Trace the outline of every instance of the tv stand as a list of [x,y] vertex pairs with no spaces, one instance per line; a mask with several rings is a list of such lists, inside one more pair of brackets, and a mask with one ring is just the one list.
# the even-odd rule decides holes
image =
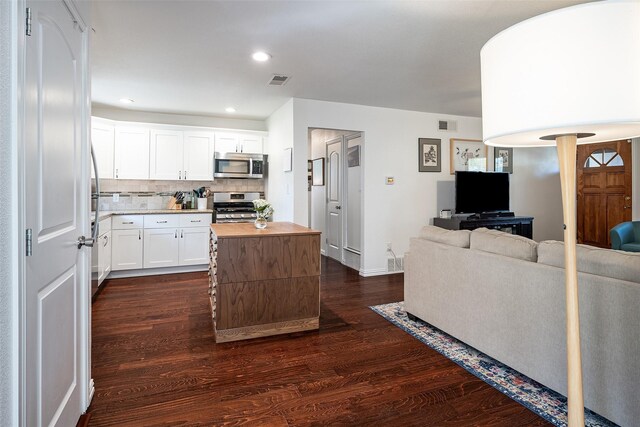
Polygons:
[[473,230],[477,228],[485,227],[523,236],[531,239],[533,232],[533,217],[504,216],[485,218],[476,218],[460,216],[455,216],[451,218],[434,218],[434,225],[443,228],[453,230]]

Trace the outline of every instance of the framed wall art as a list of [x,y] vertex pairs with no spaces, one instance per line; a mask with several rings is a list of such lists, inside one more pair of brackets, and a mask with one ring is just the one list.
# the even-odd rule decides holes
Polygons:
[[494,147],[494,167],[496,172],[504,172],[513,173],[513,148],[499,147]]
[[441,172],[441,139],[425,138],[419,138],[418,144],[419,158],[418,168],[419,172]]
[[320,158],[312,160],[312,186],[324,186],[324,180],[325,158]]
[[454,175],[456,171],[487,171],[487,148],[481,140],[462,139],[450,138],[450,173]]

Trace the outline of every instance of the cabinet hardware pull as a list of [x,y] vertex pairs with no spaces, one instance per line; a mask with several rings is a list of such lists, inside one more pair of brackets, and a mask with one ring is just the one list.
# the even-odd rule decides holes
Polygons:
[[187,172],[185,169],[184,174],[184,178],[186,181],[187,177]]
[[129,225],[133,224],[133,221],[129,222],[122,222],[123,225]]
[[141,240],[141,230],[139,230],[139,240]]
[[181,177],[181,171],[179,171],[179,179],[183,179]]
[[183,230],[181,230],[181,238],[183,238]]
[[157,221],[157,223],[167,223],[167,220],[162,220],[164,221]]
[[115,176],[117,180],[118,177],[118,168],[116,168],[115,171]]
[[177,230],[175,230],[174,237],[175,238],[177,238]]
[[200,220],[191,220],[192,223],[199,223],[202,221]]

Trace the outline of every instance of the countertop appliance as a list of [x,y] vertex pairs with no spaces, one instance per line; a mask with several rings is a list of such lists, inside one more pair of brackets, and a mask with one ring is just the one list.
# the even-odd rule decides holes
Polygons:
[[239,223],[254,222],[257,216],[254,210],[252,201],[256,199],[264,198],[264,193],[255,192],[241,193],[223,193],[213,193],[213,222],[218,223]]
[[230,153],[216,152],[214,155],[214,178],[255,178],[253,179],[263,178],[265,170],[265,162],[263,154],[255,153]]

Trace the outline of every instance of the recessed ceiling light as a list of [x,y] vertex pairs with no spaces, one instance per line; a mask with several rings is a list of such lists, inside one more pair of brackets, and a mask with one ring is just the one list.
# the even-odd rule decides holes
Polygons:
[[225,108],[225,111],[229,113],[233,113],[237,111],[236,110],[234,107],[229,107]]
[[122,98],[119,100],[121,103],[128,104],[134,103],[134,100],[133,100],[129,98]]
[[253,53],[252,57],[255,61],[262,62],[268,61],[271,57],[272,56],[267,53],[262,51],[258,51],[258,52]]

